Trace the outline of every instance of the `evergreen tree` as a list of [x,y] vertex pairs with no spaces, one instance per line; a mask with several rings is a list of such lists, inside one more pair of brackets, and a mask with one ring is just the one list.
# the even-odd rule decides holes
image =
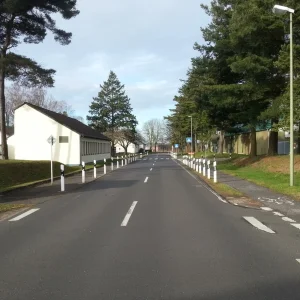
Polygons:
[[107,81],[100,85],[101,91],[98,93],[98,97],[93,98],[87,118],[89,126],[106,134],[111,139],[112,145],[112,155],[114,152],[114,148],[117,142],[117,133],[122,130],[126,130],[128,135],[128,130],[130,130],[133,134],[137,125],[136,117],[132,113],[132,109],[129,98],[125,92],[124,85],[122,85],[113,71],[111,70]]
[[45,69],[31,59],[21,55],[12,52],[12,49],[16,47],[22,42],[36,44],[43,41],[48,31],[52,32],[55,40],[64,45],[70,44],[72,34],[61,29],[57,28],[55,20],[50,15],[54,13],[60,13],[64,19],[70,19],[76,16],[79,12],[76,8],[76,0],[45,0],[41,1],[33,0],[2,0],[0,3],[0,103],[1,111],[0,118],[1,122],[2,152],[3,159],[8,159],[5,122],[5,80],[17,80],[24,85],[31,86],[37,85],[42,86],[53,86],[53,75],[55,71],[51,69]]

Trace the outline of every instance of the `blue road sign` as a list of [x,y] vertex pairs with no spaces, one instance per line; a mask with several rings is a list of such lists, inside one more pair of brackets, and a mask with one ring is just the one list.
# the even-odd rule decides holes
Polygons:
[[174,146],[175,148],[179,148],[179,144],[175,144]]
[[187,143],[191,143],[192,142],[192,138],[191,137],[187,137],[186,140]]

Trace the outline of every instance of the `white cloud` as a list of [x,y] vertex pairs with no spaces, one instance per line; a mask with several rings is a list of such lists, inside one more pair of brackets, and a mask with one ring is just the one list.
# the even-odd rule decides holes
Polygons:
[[[72,43],[68,46],[62,46],[54,41],[50,34],[42,44],[36,45],[25,45],[18,48],[18,52],[33,58],[46,67],[57,69],[55,88],[50,91],[56,98],[66,100],[73,106],[77,113],[85,117],[93,97],[97,95],[101,83],[106,80],[110,70],[115,71],[131,99],[131,103],[140,123],[152,117],[161,117],[169,113],[169,109],[173,106],[173,97],[182,83],[178,80],[185,78],[191,57],[198,54],[192,49],[195,41],[201,42],[201,34],[199,27],[207,25],[208,19],[200,9],[198,0],[183,1],[179,0],[116,0],[112,1],[100,0],[78,0],[78,7],[81,12],[79,16],[69,21],[56,17],[57,23],[61,28],[73,32]],[[209,0],[202,1],[209,4]]]

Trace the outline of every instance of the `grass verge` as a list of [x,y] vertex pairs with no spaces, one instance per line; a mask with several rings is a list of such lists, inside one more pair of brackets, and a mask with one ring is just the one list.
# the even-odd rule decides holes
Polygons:
[[[291,187],[289,184],[289,175],[284,167],[280,168],[281,163],[285,167],[285,161],[289,158],[287,157],[280,157],[277,156],[273,157],[257,157],[252,159],[248,158],[240,159],[232,159],[234,160],[220,162],[217,169],[223,172],[249,181],[279,193],[291,196],[296,199],[300,200],[300,172],[298,171],[295,172],[295,186]],[[274,167],[277,169],[273,171]]]
[[214,183],[213,180],[209,180],[209,179],[203,176],[200,176],[199,173],[198,173],[193,170],[194,175],[195,174],[204,181],[216,192],[224,198],[226,199],[228,197],[240,197],[244,196],[243,193],[242,193],[235,189],[225,184],[221,183]]
[[[11,160],[2,160],[0,163],[0,192],[6,191],[11,189],[15,187],[19,187],[45,180],[50,178],[50,161],[33,161]],[[60,162],[53,162],[53,169],[54,177],[60,176]],[[80,167],[65,166],[65,174],[69,174],[76,171],[80,170]]]
[[0,202],[0,213],[8,212],[8,211],[24,208],[29,207],[28,205],[22,204],[1,204]]

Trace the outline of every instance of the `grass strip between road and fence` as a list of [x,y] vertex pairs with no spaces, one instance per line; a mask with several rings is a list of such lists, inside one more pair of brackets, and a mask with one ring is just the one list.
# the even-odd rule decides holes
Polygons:
[[[0,160],[0,193],[11,191],[17,189],[44,183],[50,180],[50,161],[35,161],[13,160]],[[80,173],[82,169],[81,166],[69,166],[65,165],[65,176],[71,176]],[[59,178],[61,173],[60,168],[61,163],[57,162],[53,162],[53,175],[54,179]],[[87,163],[85,168],[87,172],[94,168],[93,163]],[[97,161],[96,166],[98,168],[102,168],[104,164],[103,160]],[[111,159],[107,159],[105,164],[109,167],[111,164]],[[117,158],[114,158],[114,163],[117,163]],[[121,158],[118,159],[121,161]]]

